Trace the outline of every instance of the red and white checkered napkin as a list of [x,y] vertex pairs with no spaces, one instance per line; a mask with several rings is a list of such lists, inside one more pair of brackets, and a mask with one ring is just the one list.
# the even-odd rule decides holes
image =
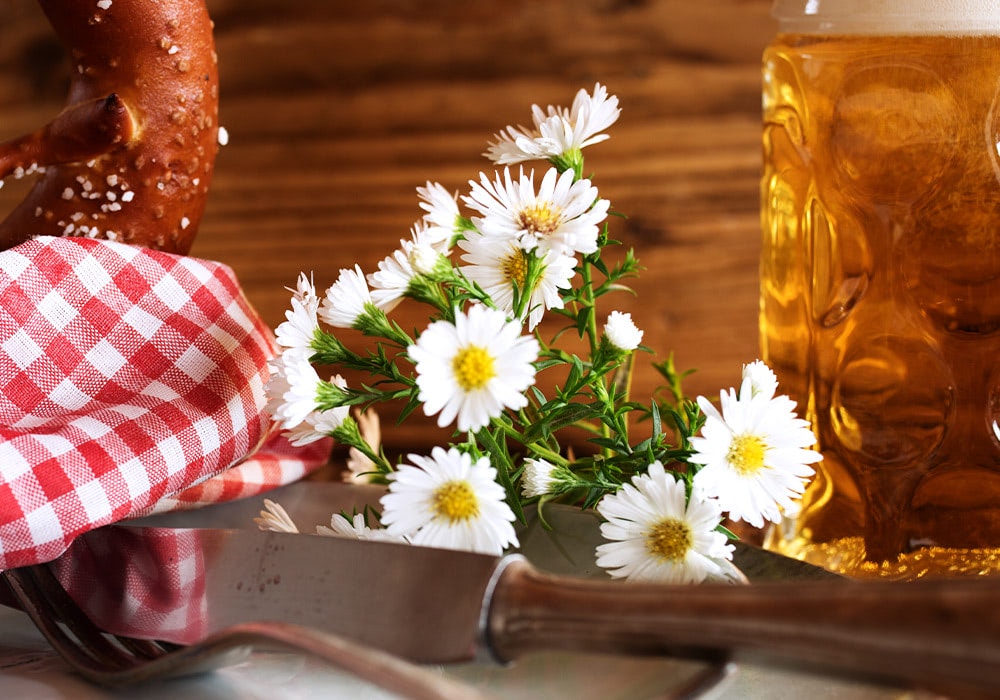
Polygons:
[[65,555],[52,562],[52,570],[66,590],[88,616],[99,622],[102,629],[113,634],[190,644],[205,637],[207,615],[205,546],[201,530],[154,528],[138,531],[112,527],[103,529],[74,541]]
[[223,264],[110,242],[78,238],[39,238],[0,253],[0,570],[55,559],[77,535],[101,525],[157,510],[193,506],[248,495],[294,480],[326,460],[324,441],[298,452],[278,438],[236,468],[223,471],[253,454],[272,436],[272,423],[263,410],[273,337],[244,297],[232,270]]

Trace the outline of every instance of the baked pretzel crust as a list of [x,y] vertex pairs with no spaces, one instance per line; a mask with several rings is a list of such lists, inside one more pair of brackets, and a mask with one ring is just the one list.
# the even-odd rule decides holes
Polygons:
[[219,145],[218,106],[218,70],[211,20],[203,0],[38,0],[72,64],[72,76],[65,109],[40,130],[0,145],[0,178],[38,173],[38,182],[0,224],[0,249],[6,249],[36,235],[85,236],[108,239],[184,254],[189,251],[202,217]]

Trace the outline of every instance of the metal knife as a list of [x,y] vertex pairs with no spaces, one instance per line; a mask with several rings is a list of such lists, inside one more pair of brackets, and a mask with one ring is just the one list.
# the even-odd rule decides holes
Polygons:
[[[445,663],[466,660],[484,652],[503,662],[535,650],[556,649],[642,655],[673,655],[714,660],[736,651],[736,658],[783,660],[945,688],[960,686],[987,693],[1000,693],[1000,580],[923,580],[906,584],[839,580],[679,586],[630,584],[543,572],[518,555],[504,558],[389,543],[236,529],[150,527],[147,522],[105,527],[77,539],[68,557],[55,564],[62,580],[76,578],[76,590],[105,592],[103,598],[79,601],[107,631],[138,636],[137,625],[149,637],[186,644],[236,622],[271,619],[323,629],[418,662]],[[158,617],[117,593],[110,583],[177,567],[176,552],[189,553],[198,565],[183,597],[176,586],[162,586],[168,601],[157,601]],[[179,540],[181,548],[144,545]],[[81,581],[90,562],[92,581]],[[175,561],[156,560],[173,550]]]
[[[367,505],[375,506],[385,491],[384,487],[330,482],[313,482],[299,481],[271,492],[263,497],[238,500],[190,511],[175,511],[132,521],[132,525],[147,525],[156,527],[245,529],[252,527],[253,520],[262,510],[264,497],[280,502],[294,518],[303,532],[312,531],[316,525],[327,524],[332,513],[362,509]],[[606,572],[596,566],[594,552],[596,546],[604,542],[599,530],[600,518],[594,511],[560,504],[550,504],[545,509],[543,521],[533,509],[526,512],[527,524],[519,529],[520,552],[549,572],[578,576],[607,578]],[[830,580],[847,580],[840,576],[820,567],[741,542],[735,542],[734,563],[749,581]]]

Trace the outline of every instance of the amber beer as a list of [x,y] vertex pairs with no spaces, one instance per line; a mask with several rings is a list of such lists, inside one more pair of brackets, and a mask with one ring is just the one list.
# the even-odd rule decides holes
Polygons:
[[[968,2],[944,19],[921,15],[924,4],[940,13],[949,3],[912,1],[870,3],[837,2],[842,18],[822,18],[825,2],[777,2],[775,10],[784,27],[764,55],[761,304],[761,352],[816,430],[824,459],[798,513],[770,535],[769,546],[850,574],[904,578],[935,574],[1000,573],[1000,10],[992,3]],[[890,12],[888,17],[866,17],[871,5]]]

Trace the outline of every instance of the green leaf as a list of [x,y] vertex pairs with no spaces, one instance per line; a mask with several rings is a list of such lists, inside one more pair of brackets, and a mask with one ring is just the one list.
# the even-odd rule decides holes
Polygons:
[[497,472],[497,480],[504,488],[507,494],[506,499],[516,518],[521,522],[525,521],[520,495],[516,485],[516,479],[520,472],[514,468],[502,434],[498,437],[486,427],[476,433],[476,437],[490,458],[490,462]]
[[529,443],[545,439],[558,430],[585,420],[599,418],[602,414],[586,404],[574,403],[565,403],[560,407],[549,406],[547,410],[543,411],[544,419],[527,427],[525,431],[525,442]]
[[728,539],[735,540],[740,540],[739,536],[734,533],[723,525],[719,524],[715,529],[717,531],[725,535]]
[[551,358],[553,359],[542,360],[535,363],[536,373],[547,369],[565,364],[565,360],[560,358]]
[[620,450],[622,446],[621,441],[611,438],[597,437],[599,438],[593,438],[587,441],[599,446],[616,452]]
[[401,411],[396,424],[401,424],[421,403],[418,397],[418,391],[412,391],[407,402]]

